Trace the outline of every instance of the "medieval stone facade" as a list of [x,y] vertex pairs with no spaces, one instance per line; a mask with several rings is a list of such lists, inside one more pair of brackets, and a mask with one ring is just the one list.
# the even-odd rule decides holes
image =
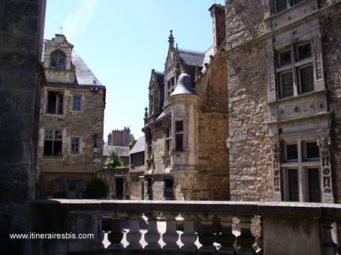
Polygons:
[[146,167],[142,191],[142,197],[146,199],[165,200],[163,199],[223,200],[229,198],[228,152],[225,142],[228,135],[228,122],[226,109],[227,101],[227,92],[226,81],[227,77],[226,58],[224,40],[225,33],[224,22],[224,6],[214,4],[210,9],[213,20],[214,34],[214,45],[205,53],[196,52],[178,49],[174,44],[174,38],[171,30],[169,38],[169,48],[163,73],[152,70],[149,88],[149,110],[146,114],[144,131],[146,138]]
[[300,0],[296,1],[282,0],[246,1],[228,0],[226,4],[226,29],[228,84],[229,137],[227,141],[230,151],[230,184],[231,200],[276,200],[322,202],[340,202],[341,173],[339,139],[340,141],[340,78],[341,74],[340,63],[341,53],[340,49],[341,29],[339,25],[341,21],[341,1]]
[[86,185],[102,167],[103,135],[103,124],[105,101],[105,88],[93,74],[73,49],[73,45],[68,42],[64,35],[56,35],[53,39],[44,41],[45,50],[43,57],[43,64],[48,84],[42,89],[40,105],[40,124],[38,146],[38,161],[40,196],[45,197],[66,197],[70,198],[83,197],[84,190]]

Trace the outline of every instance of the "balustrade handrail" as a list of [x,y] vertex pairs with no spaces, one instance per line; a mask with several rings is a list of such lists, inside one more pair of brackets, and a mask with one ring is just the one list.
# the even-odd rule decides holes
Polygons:
[[256,214],[262,216],[295,217],[313,218],[317,219],[321,218],[335,220],[341,220],[341,204],[314,203],[296,202],[262,202],[240,201],[165,201],[129,200],[113,200],[91,199],[50,199],[46,200],[35,200],[31,202],[33,206],[41,206],[45,205],[63,207],[69,210],[94,210],[104,212],[120,211],[131,212],[150,212],[159,211],[191,213],[192,212],[199,213],[223,213],[243,215]]

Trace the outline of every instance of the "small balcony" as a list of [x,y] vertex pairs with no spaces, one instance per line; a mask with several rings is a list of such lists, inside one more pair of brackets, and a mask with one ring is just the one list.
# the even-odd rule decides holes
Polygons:
[[[69,234],[69,238],[49,239],[38,239],[33,241],[34,254],[136,254],[223,254],[239,255],[254,254],[276,255],[287,254],[299,255],[340,254],[340,239],[341,205],[335,204],[305,203],[273,202],[237,202],[203,201],[127,201],[105,200],[37,200],[32,203],[33,227],[34,233],[48,234],[53,233]],[[88,239],[83,237],[90,234]],[[83,239],[79,238],[80,233]]]

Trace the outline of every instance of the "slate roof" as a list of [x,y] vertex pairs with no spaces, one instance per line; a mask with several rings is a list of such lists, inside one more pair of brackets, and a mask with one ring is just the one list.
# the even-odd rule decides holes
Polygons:
[[92,72],[90,69],[83,60],[74,49],[72,52],[72,62],[75,66],[76,72],[76,78],[79,85],[102,85],[102,84],[96,77]]
[[195,66],[203,66],[204,63],[203,63],[205,55],[205,53],[186,50],[184,50],[180,49],[179,52],[180,57],[183,62],[188,65]]
[[103,147],[103,156],[107,157],[108,155],[109,157],[112,151],[116,151],[119,156],[122,157],[129,157],[129,147],[127,146],[114,146],[105,144]]
[[192,82],[192,79],[190,75],[186,73],[181,73],[178,79],[176,86],[174,90],[171,94],[171,96],[180,95],[185,95],[183,94],[192,95],[194,94]]
[[144,152],[145,148],[145,138],[146,137],[142,136],[140,137],[139,137],[134,146],[129,153],[130,155],[133,154],[141,152]]

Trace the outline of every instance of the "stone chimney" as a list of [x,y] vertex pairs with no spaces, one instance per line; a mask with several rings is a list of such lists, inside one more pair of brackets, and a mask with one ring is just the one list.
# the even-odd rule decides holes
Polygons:
[[211,13],[213,29],[213,38],[214,52],[218,51],[217,50],[223,42],[225,38],[226,34],[225,19],[225,6],[218,4],[213,4],[209,9],[210,13]]

